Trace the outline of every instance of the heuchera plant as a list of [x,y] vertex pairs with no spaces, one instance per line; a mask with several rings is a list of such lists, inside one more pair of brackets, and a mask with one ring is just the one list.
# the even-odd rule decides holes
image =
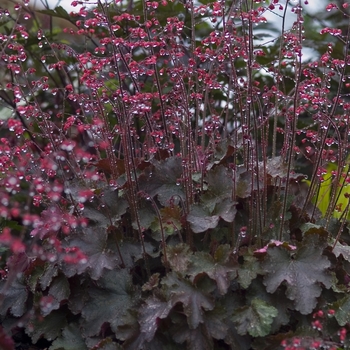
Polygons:
[[[350,181],[347,161],[349,126],[349,15],[347,2],[328,3],[317,15],[308,14],[308,1],[250,0],[213,1],[98,1],[92,4],[74,1],[77,10],[69,15],[60,5],[53,10],[33,10],[28,2],[0,6],[0,98],[1,102],[0,157],[0,349],[98,350],[127,349],[242,349],[349,349],[348,333],[350,318],[350,243],[347,221],[350,207],[346,187]],[[278,31],[267,19],[272,16],[283,19]]]

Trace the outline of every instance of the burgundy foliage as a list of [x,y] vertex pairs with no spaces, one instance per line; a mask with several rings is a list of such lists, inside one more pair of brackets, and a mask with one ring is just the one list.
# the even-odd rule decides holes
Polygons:
[[[119,349],[242,349],[335,349],[349,346],[350,299],[348,295],[350,268],[348,220],[349,202],[339,204],[339,187],[345,188],[350,181],[348,161],[350,98],[348,2],[326,3],[326,9],[313,16],[308,11],[308,1],[295,0],[169,1],[98,1],[94,4],[72,1],[77,10],[69,15],[60,5],[53,10],[34,10],[28,2],[0,5],[0,307],[0,347],[4,349]],[[318,209],[319,195],[328,175],[329,164],[337,164],[332,172],[326,214]],[[282,19],[282,27],[277,29],[271,23],[271,15]],[[284,22],[292,17],[290,28]]]

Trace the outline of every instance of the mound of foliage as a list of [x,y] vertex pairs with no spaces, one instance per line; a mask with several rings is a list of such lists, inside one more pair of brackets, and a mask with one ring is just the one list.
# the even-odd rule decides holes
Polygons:
[[[238,349],[347,349],[350,314],[350,241],[348,229],[349,205],[347,186],[350,180],[347,158],[349,127],[349,19],[347,3],[330,3],[316,15],[309,14],[307,1],[165,1],[100,1],[87,7],[75,0],[76,12],[69,14],[61,7],[34,11],[27,2],[0,6],[0,102],[1,119],[0,140],[0,349],[103,350]],[[281,28],[273,26],[270,16],[282,19]]]

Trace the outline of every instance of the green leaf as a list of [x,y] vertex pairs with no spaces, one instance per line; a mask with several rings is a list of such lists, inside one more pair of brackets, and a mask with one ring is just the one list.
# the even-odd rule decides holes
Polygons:
[[31,292],[34,293],[36,289],[40,279],[44,273],[46,265],[48,265],[49,264],[44,262],[44,261],[40,259],[36,259],[35,261],[31,262],[30,266],[27,271],[28,271],[27,276],[27,285],[28,285]]
[[188,274],[195,280],[196,276],[204,273],[210,278],[215,281],[216,281],[219,292],[222,295],[226,294],[232,280],[236,277],[236,273],[234,275],[232,279],[232,275],[234,271],[236,272],[236,268],[233,264],[229,262],[230,248],[227,244],[226,246],[219,246],[215,254],[214,258],[209,254],[205,252],[197,252],[193,255],[191,259],[192,265],[188,270]]
[[348,323],[350,322],[350,296],[346,295],[345,297],[335,302],[329,306],[329,309],[331,309],[335,310],[335,315],[334,315],[340,326],[344,326]]
[[274,293],[281,283],[285,282],[287,286],[287,290],[286,294],[288,298],[294,301],[295,309],[306,315],[312,312],[317,302],[317,298],[321,293],[322,289],[320,283],[324,284],[326,288],[330,288],[332,283],[332,279],[331,275],[327,269],[330,267],[330,263],[326,256],[322,256],[323,250],[323,244],[318,244],[310,239],[305,242],[302,246],[298,248],[296,252],[287,250],[281,246],[267,249],[267,255],[263,263],[263,268],[266,272],[264,279],[264,283],[269,293]]
[[261,300],[257,298],[252,300],[251,305],[240,308],[235,312],[232,319],[237,328],[238,334],[242,335],[249,334],[254,337],[265,336],[269,334],[273,320],[277,315],[278,313],[276,308]]
[[258,296],[261,300],[265,301],[269,305],[275,307],[277,310],[277,315],[274,319],[271,326],[271,333],[278,331],[282,325],[288,324],[290,320],[290,310],[293,310],[293,302],[286,297],[284,288],[279,289],[273,294],[267,292],[265,287],[262,282],[262,278],[259,277],[252,282],[247,291],[246,297],[249,302]]
[[62,334],[59,338],[56,339],[50,347],[49,349],[52,350],[87,350],[87,347],[82,337],[81,332],[77,324],[71,323],[63,329]]
[[[182,217],[181,208],[177,206],[168,206],[159,210],[161,216],[162,224],[163,229],[166,236],[172,235],[177,233],[181,230],[182,226],[181,221]],[[152,235],[156,240],[160,241],[160,237],[161,227],[159,219],[156,215],[150,227],[152,231]],[[159,233],[158,234],[158,238],[155,237],[155,232]]]
[[49,17],[53,17],[62,18],[71,21],[71,18],[66,10],[61,6],[57,6],[54,10],[50,9],[42,10],[38,10],[39,13],[45,14],[51,16]]
[[315,242],[313,244],[319,245],[320,247],[325,248],[327,245],[327,240],[329,236],[329,234],[327,230],[323,227],[319,225],[316,225],[312,223],[305,223],[300,228],[304,236],[304,241],[311,241]]
[[82,315],[84,319],[84,326],[86,335],[91,336],[97,335],[100,331],[101,327],[105,322],[109,322],[113,331],[116,332],[118,326],[123,324],[122,318],[126,313],[128,309],[133,307],[133,302],[132,279],[130,273],[125,269],[117,271],[106,271],[100,279],[89,290],[89,294],[90,298],[87,302],[82,311]]
[[187,317],[187,321],[190,328],[193,329],[197,328],[199,324],[204,322],[204,310],[212,310],[215,304],[211,297],[202,290],[198,289],[187,280],[185,279],[181,279],[174,273],[169,273],[162,281],[162,285],[168,288],[167,292],[170,294],[170,298],[172,305],[174,305],[179,302],[183,304],[184,312]]
[[11,230],[16,230],[20,232],[23,228],[24,226],[19,225],[17,221],[2,219],[0,219],[0,228],[2,228],[7,227],[13,229]]
[[244,261],[242,266],[238,269],[238,281],[242,287],[242,288],[247,289],[250,285],[253,279],[254,280],[257,276],[257,275],[262,273],[262,271],[259,260],[255,257],[253,255],[251,251],[250,251],[243,255],[243,257]]

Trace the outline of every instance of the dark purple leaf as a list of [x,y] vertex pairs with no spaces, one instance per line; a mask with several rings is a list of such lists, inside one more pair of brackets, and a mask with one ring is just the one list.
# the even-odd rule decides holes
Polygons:
[[328,269],[330,266],[330,262],[327,257],[322,255],[323,251],[324,245],[311,240],[308,240],[294,252],[286,249],[282,246],[278,247],[268,248],[266,257],[263,264],[263,268],[266,272],[264,279],[264,283],[269,293],[274,293],[281,283],[285,282],[287,286],[287,292],[286,294],[289,299],[294,301],[295,308],[303,314],[308,314],[312,312],[317,302],[317,297],[322,293],[321,282],[326,288],[330,288],[332,283],[332,278]]
[[181,303],[183,306],[185,315],[187,316],[187,321],[190,328],[193,329],[197,328],[199,324],[204,322],[204,311],[213,309],[215,304],[212,298],[199,288],[198,289],[189,281],[185,279],[181,279],[174,273],[169,273],[162,281],[162,286],[167,287],[167,291],[170,296],[170,300],[173,306],[177,303]]
[[114,332],[117,332],[118,326],[123,324],[123,316],[127,314],[128,309],[133,307],[133,301],[134,293],[132,289],[132,279],[127,269],[120,270],[106,271],[101,278],[97,281],[97,285],[90,287],[89,292],[90,299],[87,302],[82,311],[82,315],[84,319],[84,324],[85,334],[89,336],[93,336],[98,334],[102,326],[105,322],[109,322],[111,327]]

